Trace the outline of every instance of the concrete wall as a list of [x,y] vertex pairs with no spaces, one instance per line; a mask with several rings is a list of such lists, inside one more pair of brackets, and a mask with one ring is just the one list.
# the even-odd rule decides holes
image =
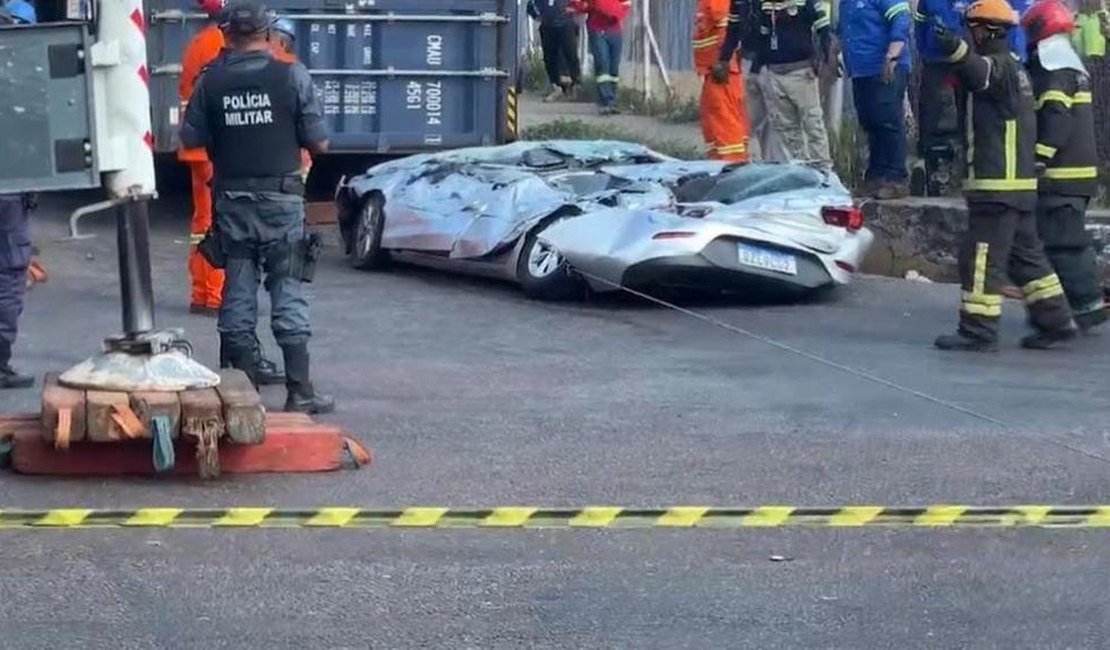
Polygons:
[[[938,199],[932,198],[882,202],[871,201],[863,204],[867,225],[876,234],[876,242],[862,270],[869,273],[903,278],[908,271],[916,271],[934,281],[951,282],[959,281],[956,266],[956,250],[967,221],[966,207],[963,201],[956,199]],[[1104,276],[1110,272],[1110,213],[1103,211],[1091,211],[1088,228],[1095,240]]]

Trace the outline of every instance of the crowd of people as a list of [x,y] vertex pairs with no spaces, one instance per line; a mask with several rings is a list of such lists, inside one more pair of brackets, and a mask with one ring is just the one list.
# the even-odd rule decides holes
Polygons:
[[[923,193],[933,192],[943,176],[963,186],[968,204],[970,225],[958,254],[963,289],[958,331],[938,338],[935,345],[944,350],[995,350],[1005,288],[1015,281],[1023,295],[1034,332],[1022,341],[1026,348],[1050,348],[1108,320],[1092,242],[1085,228],[1086,207],[1098,191],[1098,167],[1090,77],[1079,53],[1090,31],[1063,0],[915,0],[837,0],[836,7],[822,0],[698,0],[692,43],[696,70],[702,79],[701,121],[710,159],[796,161],[831,167],[831,153],[819,82],[823,72],[850,78],[856,117],[868,143],[868,164],[859,194],[878,199],[897,199],[909,194],[910,176],[905,109],[913,54],[922,58],[917,112],[920,128],[915,169]],[[620,27],[628,12],[627,4],[614,0],[532,0],[528,12],[539,20],[545,60],[557,98],[577,86],[576,55],[576,15],[586,13],[602,112],[611,114],[620,48]],[[1110,31],[1105,12],[1096,12],[1101,37]]]

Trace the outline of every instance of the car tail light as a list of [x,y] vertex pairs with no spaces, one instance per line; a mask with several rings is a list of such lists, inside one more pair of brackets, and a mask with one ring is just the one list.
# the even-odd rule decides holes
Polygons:
[[858,207],[852,206],[840,206],[836,207],[826,207],[822,208],[821,213],[824,222],[831,225],[845,228],[850,231],[857,231],[863,227],[864,219],[862,211]]
[[849,263],[838,259],[835,263],[840,268],[850,273],[855,273],[856,267]]
[[696,233],[688,231],[665,231],[654,234],[652,238],[654,240],[685,239],[686,238],[694,237]]

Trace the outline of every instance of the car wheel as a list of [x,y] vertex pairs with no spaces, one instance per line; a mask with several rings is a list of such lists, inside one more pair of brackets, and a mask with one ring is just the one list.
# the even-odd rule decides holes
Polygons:
[[382,268],[389,263],[389,254],[381,248],[382,235],[384,230],[385,216],[383,208],[384,202],[381,194],[371,194],[363,203],[356,218],[356,222],[353,231],[354,236],[351,245],[349,256],[349,261],[354,268],[362,270],[373,270]]
[[582,296],[584,286],[580,278],[573,274],[565,259],[555,248],[539,239],[539,231],[528,234],[518,262],[517,276],[524,291],[529,297],[540,300],[561,301],[569,300]]

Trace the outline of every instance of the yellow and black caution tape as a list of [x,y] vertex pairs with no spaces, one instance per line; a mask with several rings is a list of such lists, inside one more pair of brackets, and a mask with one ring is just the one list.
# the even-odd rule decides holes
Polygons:
[[680,506],[661,508],[628,508],[604,506],[573,508],[512,507],[480,508],[414,507],[395,509],[332,507],[297,509],[246,507],[215,509],[184,508],[0,510],[0,529],[150,528],[341,528],[364,529],[406,528],[563,529],[656,529],[679,528],[723,529],[790,527],[1033,527],[1110,528],[1110,505],[1090,506],[1025,505],[1001,507],[954,505],[934,505],[925,507],[852,506],[825,508],[774,506],[743,508]]

